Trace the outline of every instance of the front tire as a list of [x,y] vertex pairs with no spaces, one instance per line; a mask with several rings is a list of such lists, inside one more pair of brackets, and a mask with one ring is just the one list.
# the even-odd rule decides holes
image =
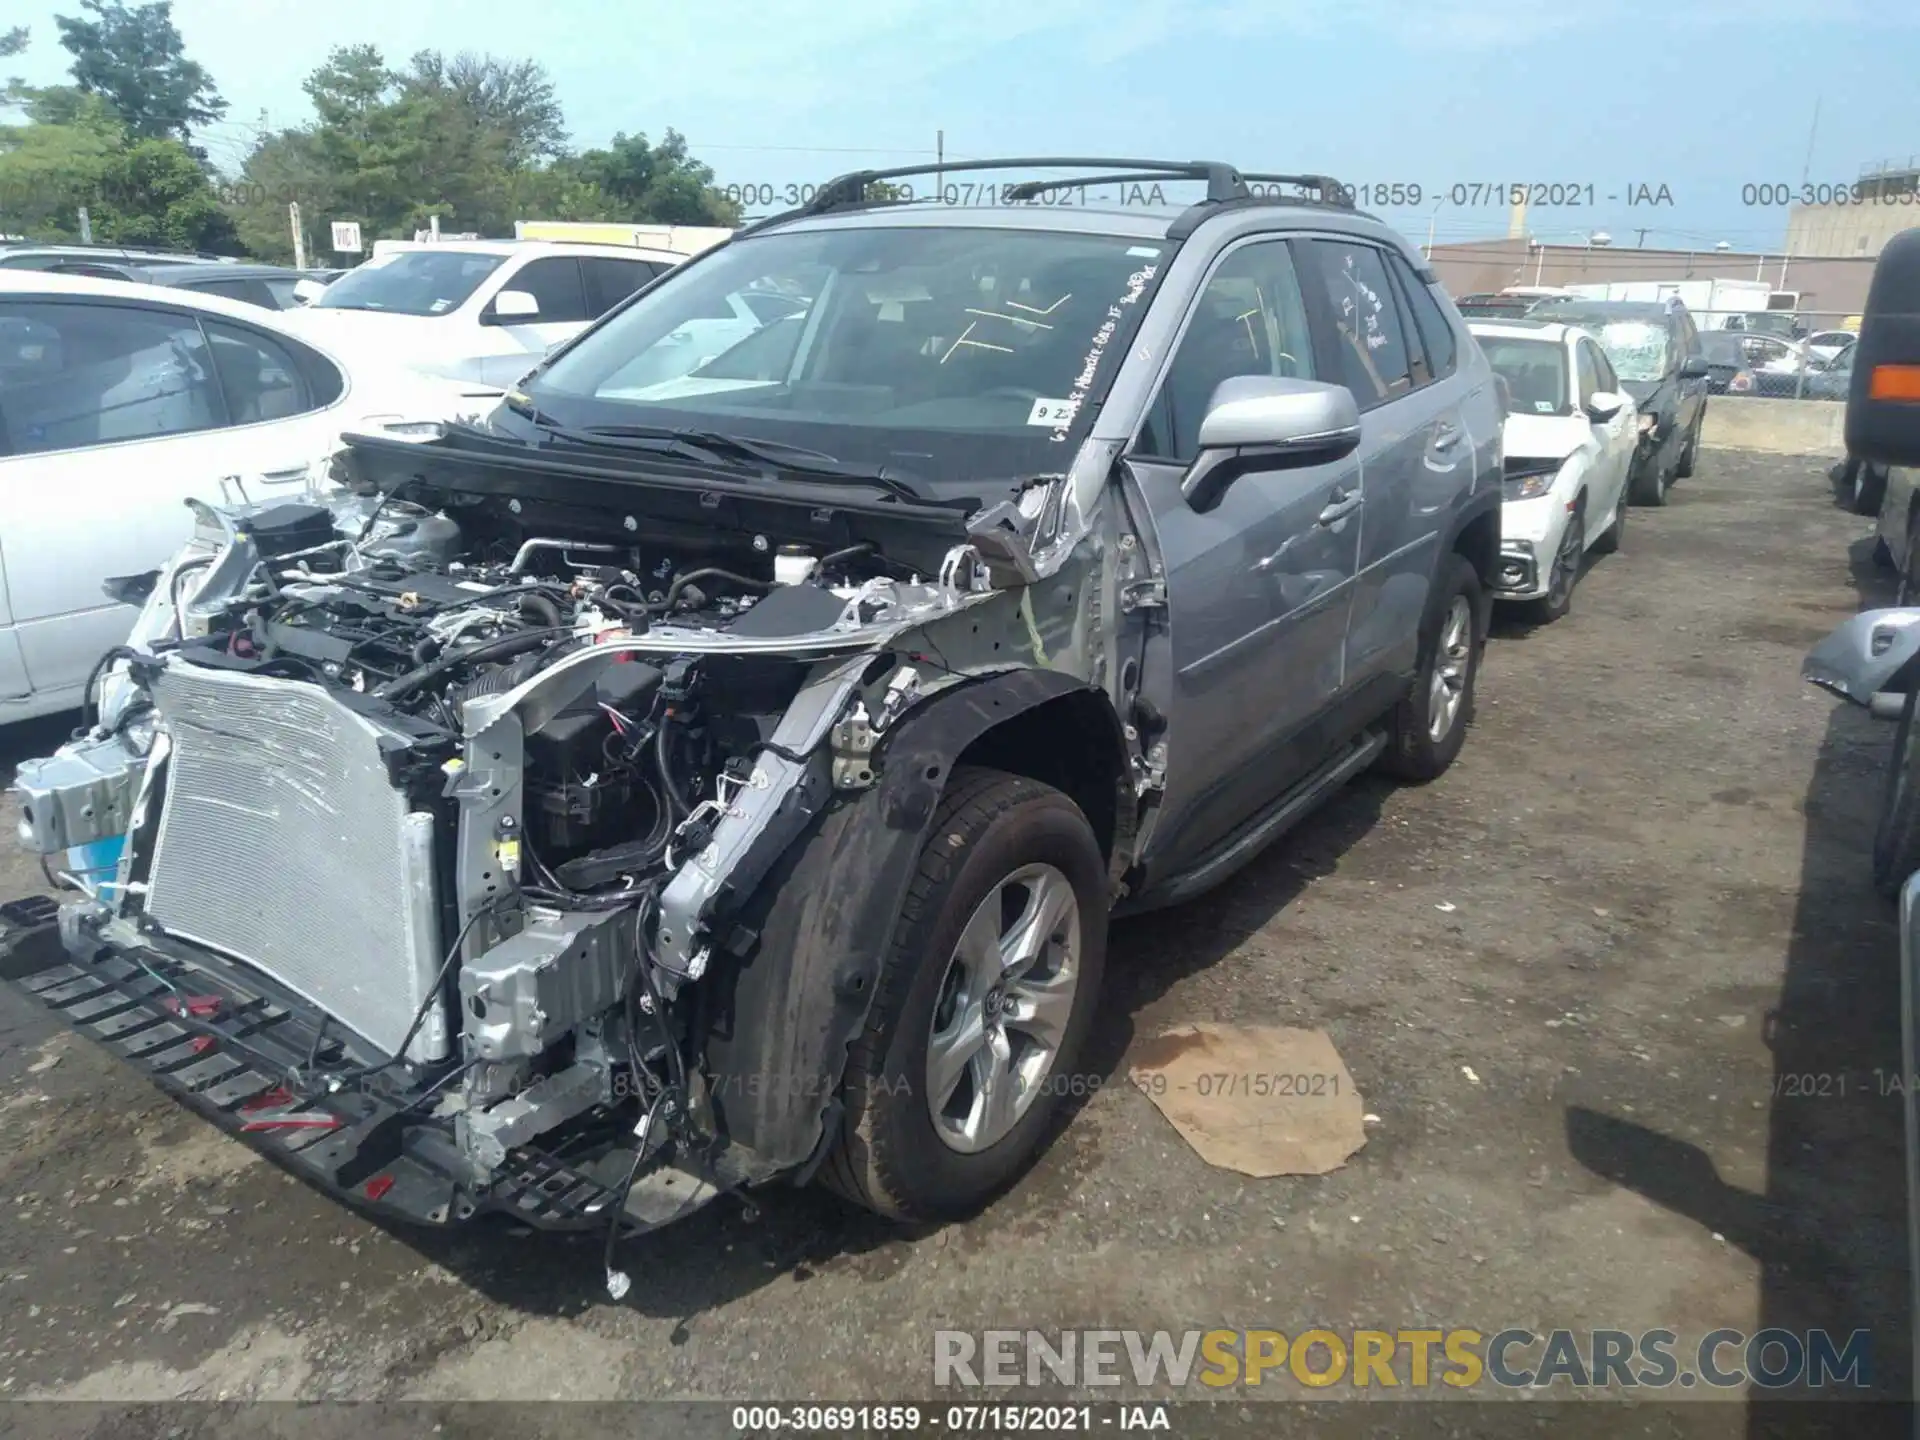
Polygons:
[[1872,852],[1873,879],[1876,890],[1887,899],[1895,899],[1907,878],[1920,868],[1920,744],[1915,732],[1916,701],[1920,699],[1920,686],[1908,692],[1895,735]]
[[1640,505],[1656,507],[1666,505],[1671,476],[1659,452],[1655,450],[1646,455],[1642,463],[1636,467],[1629,483],[1633,502]]
[[840,1140],[820,1171],[825,1182],[848,1199],[898,1221],[960,1218],[975,1211],[1026,1171],[1049,1137],[1073,1084],[1103,977],[1108,905],[1106,861],[1085,815],[1066,795],[1036,781],[997,770],[956,769],[936,815],[884,963],[867,1028],[851,1048],[842,1093],[846,1111]]
[[1559,619],[1569,612],[1574,590],[1578,582],[1585,555],[1584,505],[1570,514],[1549,571],[1547,593],[1532,604],[1533,615],[1537,622],[1545,623]]
[[1456,759],[1472,717],[1475,681],[1486,638],[1487,607],[1477,572],[1464,556],[1449,552],[1442,563],[1420,641],[1420,658],[1412,691],[1392,712],[1388,745],[1379,762],[1381,769],[1406,781],[1425,782],[1439,777]]

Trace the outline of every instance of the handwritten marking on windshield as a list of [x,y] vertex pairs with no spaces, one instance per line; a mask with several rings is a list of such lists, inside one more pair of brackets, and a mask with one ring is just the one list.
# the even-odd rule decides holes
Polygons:
[[1071,299],[1071,291],[1050,305],[1043,308],[1026,304],[1022,302],[1009,299],[1006,303],[1009,308],[1022,310],[1033,314],[1044,315],[1050,315],[1069,299]]
[[1003,353],[1014,353],[1012,347],[992,344],[987,342],[969,339],[978,322],[972,322],[941,357],[940,364],[944,365],[960,347],[978,348]]
[[999,312],[968,307],[963,313],[984,318],[997,318],[1033,330],[1050,330],[1054,327],[1043,322],[1016,316],[1006,315]]

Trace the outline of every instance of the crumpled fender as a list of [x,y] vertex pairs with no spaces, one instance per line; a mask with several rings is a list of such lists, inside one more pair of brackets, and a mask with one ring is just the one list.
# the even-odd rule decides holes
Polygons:
[[708,972],[710,1029],[704,1058],[716,1120],[746,1174],[757,1180],[795,1169],[808,1176],[837,1131],[840,1086],[849,1047],[867,1021],[881,966],[953,762],[980,734],[1027,710],[1087,685],[1062,672],[1025,669],[986,675],[937,691],[899,720],[876,749],[878,784],[839,798],[777,863],[716,951]]
[[1920,607],[1895,607],[1864,611],[1847,619],[1813,647],[1802,663],[1803,678],[1854,703],[1868,707],[1877,693],[1906,690],[1911,684],[1914,658],[1920,655]]

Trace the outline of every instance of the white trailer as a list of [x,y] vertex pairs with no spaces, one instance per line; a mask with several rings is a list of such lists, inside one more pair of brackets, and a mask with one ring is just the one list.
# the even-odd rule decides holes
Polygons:
[[1680,299],[1702,330],[1725,328],[1730,317],[1768,309],[1774,290],[1764,281],[1713,278],[1709,279],[1622,281],[1574,285],[1568,288],[1583,298],[1618,301],[1661,302],[1673,296]]

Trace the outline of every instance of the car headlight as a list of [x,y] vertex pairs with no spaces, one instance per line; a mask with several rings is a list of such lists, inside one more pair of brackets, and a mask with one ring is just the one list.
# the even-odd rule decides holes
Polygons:
[[1560,460],[1522,460],[1508,459],[1503,479],[1503,499],[1509,501],[1525,500],[1545,496],[1552,488],[1564,463]]

